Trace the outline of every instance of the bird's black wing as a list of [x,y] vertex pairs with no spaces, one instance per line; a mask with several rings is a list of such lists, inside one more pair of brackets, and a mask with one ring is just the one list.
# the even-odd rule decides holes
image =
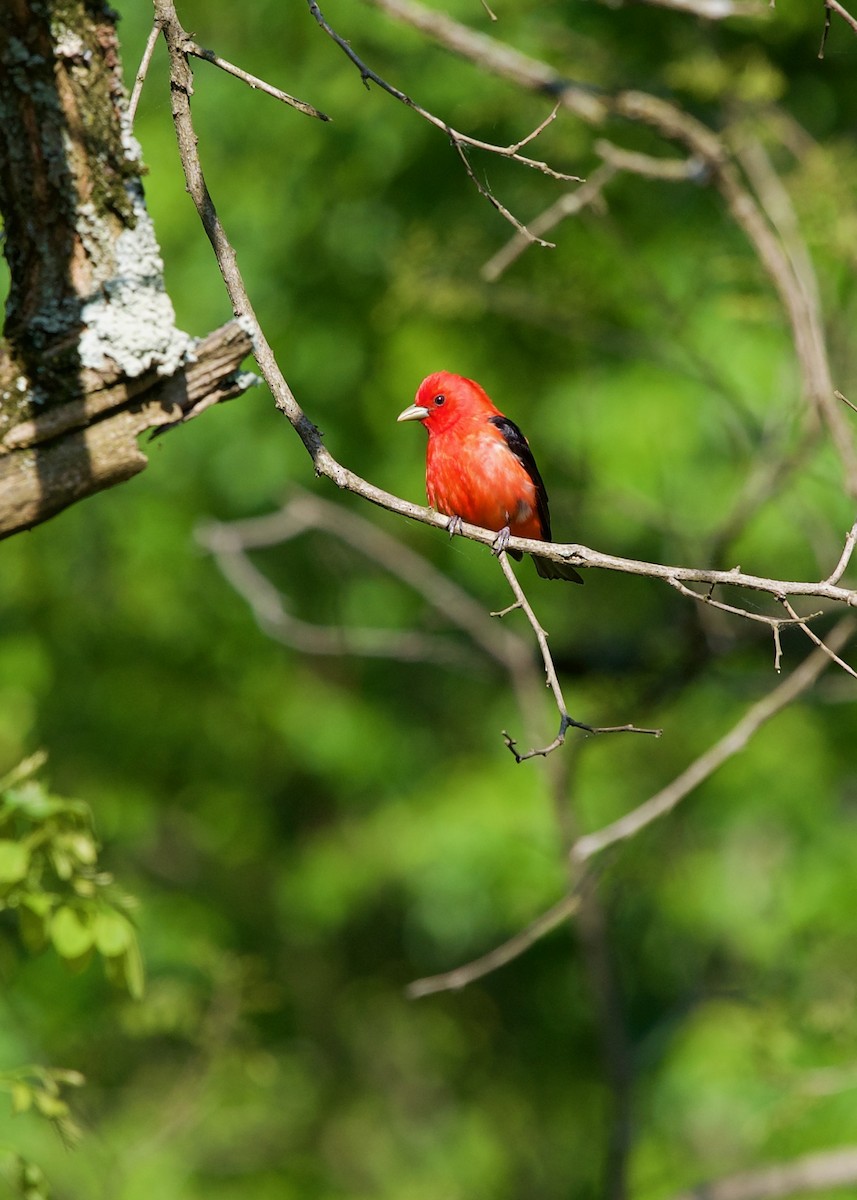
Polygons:
[[504,415],[489,417],[489,422],[499,430],[509,448],[525,469],[535,485],[537,497],[537,509],[543,540],[551,541],[551,529],[547,491],[531,450],[525,437],[517,425]]

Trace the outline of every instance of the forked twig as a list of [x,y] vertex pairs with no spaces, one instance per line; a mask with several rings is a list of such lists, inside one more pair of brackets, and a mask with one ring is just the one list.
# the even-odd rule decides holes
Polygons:
[[548,635],[538,620],[519,581],[509,561],[505,550],[501,550],[497,556],[502,570],[516,599],[515,604],[495,615],[504,615],[519,608],[524,613],[536,637],[544,664],[547,683],[553,694],[560,716],[560,725],[557,735],[549,745],[522,753],[516,750],[516,742],[507,732],[503,731],[504,742],[518,764],[535,757],[545,757],[563,745],[569,728],[576,728],[593,735],[616,733],[635,733],[661,737],[662,729],[639,728],[631,724],[609,727],[595,727],[576,720],[569,715],[548,643]]

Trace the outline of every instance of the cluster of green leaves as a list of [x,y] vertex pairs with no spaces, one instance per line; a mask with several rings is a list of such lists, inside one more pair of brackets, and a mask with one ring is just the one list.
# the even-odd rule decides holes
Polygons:
[[109,978],[137,999],[143,992],[143,964],[132,915],[134,900],[116,887],[111,874],[98,870],[98,849],[91,810],[84,802],[52,795],[35,775],[44,764],[45,756],[37,753],[21,763],[0,781],[0,911],[15,911],[23,944],[34,954],[51,945],[71,972],[85,969],[97,952],[102,958]]
[[[138,1000],[143,993],[143,966],[136,931],[130,915],[135,906],[131,898],[117,888],[109,874],[98,870],[98,850],[91,811],[85,803],[53,795],[38,777],[47,757],[40,751],[20,763],[0,779],[0,910],[16,914],[22,944],[33,954],[52,946],[70,972],[81,972],[98,952],[110,979]],[[65,1146],[73,1147],[81,1135],[63,1090],[84,1085],[84,1076],[78,1071],[31,1064],[0,1070],[0,1091],[9,1093],[13,1115],[35,1112],[54,1126]],[[0,1146],[0,1173],[23,1200],[42,1200],[52,1194],[42,1168],[10,1147]]]
[[[645,581],[590,573],[583,589],[543,584],[522,564],[577,718],[664,726],[663,739],[570,742],[575,786],[557,815],[536,762],[514,767],[499,731],[526,736],[508,681],[491,662],[462,673],[435,664],[311,658],[267,641],[192,537],[200,519],[252,516],[275,507],[292,478],[316,486],[305,454],[261,389],[154,443],[145,474],[0,547],[0,762],[48,745],[58,791],[87,797],[98,819],[102,860],[141,898],[138,923],[150,982],[133,1004],[94,971],[70,976],[56,954],[22,955],[16,915],[0,928],[0,1065],[46,1060],[86,1074],[81,1123],[96,1131],[69,1157],[38,1121],[19,1121],[16,1148],[76,1200],[110,1190],[111,1200],[360,1200],[600,1197],[612,1103],[579,939],[558,931],[519,961],[461,993],[408,1003],[404,984],[486,951],[555,901],[565,886],[562,826],[593,829],[632,807],[676,775],[775,681],[768,638]],[[709,188],[619,178],[597,210],[556,231],[556,251],[533,250],[494,286],[478,270],[511,232],[476,192],[441,133],[361,80],[300,5],[185,0],[178,11],[199,42],[329,111],[330,124],[313,123],[199,62],[193,101],[207,179],[287,378],[339,458],[384,487],[417,500],[423,492],[421,431],[394,426],[421,377],[440,366],[477,377],[529,435],[550,489],[555,532],[629,557],[734,565],[791,578],[828,572],[852,518],[830,451],[806,446],[789,331],[756,261]],[[632,1190],[636,1200],[662,1200],[695,1181],[851,1139],[857,1042],[853,892],[855,773],[851,682],[830,673],[814,695],[776,721],[678,811],[606,860],[600,886],[635,1067]],[[825,63],[816,61],[819,14],[780,4],[767,23],[705,23],[647,5],[496,3],[497,25],[469,0],[442,7],[593,87],[641,87],[671,96],[714,127],[761,139],[790,190],[817,265],[837,380],[846,395],[856,390],[853,192],[857,106],[849,30],[833,28]],[[379,72],[458,127],[501,144],[515,141],[546,117],[546,102],[481,73],[351,0],[330,0],[325,14]],[[231,315],[177,166],[163,55],[156,55],[136,124],[150,171],[146,188],[181,325],[200,335]],[[444,617],[331,537],[314,534],[258,558],[306,621],[438,630]],[[130,915],[78,851],[92,831],[68,813],[60,844],[95,894],[77,894],[45,851],[34,859],[57,902],[36,926],[50,941],[59,907],[77,914],[59,925],[61,953],[100,947],[85,903],[112,903],[115,935]],[[368,511],[495,611],[509,602],[495,563],[480,549]],[[523,219],[548,206],[563,185],[474,154],[495,193]],[[754,469],[787,456],[805,466],[723,545],[717,535]],[[562,114],[536,144],[553,165],[585,176],[596,163],[592,133]],[[147,34],[147,6],[127,3],[122,31],[129,76]],[[624,125],[597,132],[638,149],[668,154],[651,136]],[[787,671],[807,649],[793,632],[784,638]],[[11,842],[34,831],[19,814],[2,837]],[[556,719],[548,709],[530,716],[550,736]]]

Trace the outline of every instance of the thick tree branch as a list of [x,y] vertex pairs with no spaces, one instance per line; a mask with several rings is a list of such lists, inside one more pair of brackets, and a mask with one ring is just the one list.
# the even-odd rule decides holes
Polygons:
[[237,371],[251,344],[238,325],[223,327],[198,344],[176,328],[172,306],[163,286],[159,251],[143,199],[139,148],[129,135],[113,14],[97,3],[21,0],[7,8],[0,26],[0,200],[5,229],[4,247],[11,277],[4,336],[0,344],[0,538],[39,523],[75,501],[136,474],[148,461],[136,446],[139,433],[184,420],[220,400],[240,394],[253,380]]

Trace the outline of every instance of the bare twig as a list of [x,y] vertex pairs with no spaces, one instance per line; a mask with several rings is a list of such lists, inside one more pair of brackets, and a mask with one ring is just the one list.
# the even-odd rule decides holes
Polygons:
[[525,615],[536,637],[544,664],[547,683],[553,694],[560,716],[559,730],[553,741],[546,746],[523,753],[517,752],[515,740],[504,730],[503,736],[506,745],[519,764],[534,757],[545,757],[564,744],[567,731],[573,727],[592,734],[623,733],[637,733],[660,737],[663,730],[639,728],[630,724],[611,727],[594,727],[578,721],[569,715],[548,644],[548,635],[539,622],[512,568],[505,551],[500,551],[498,558],[503,572],[516,598],[516,603],[503,613],[520,609]]
[[857,540],[857,523],[856,521],[847,534],[842,553],[835,569],[827,579],[826,582],[832,584],[836,584],[842,576],[848,565],[852,556]]
[[200,47],[191,39],[187,39],[183,47],[184,53],[211,63],[227,73],[249,85],[253,89],[261,91],[307,115],[328,122],[331,118],[310,104],[297,98],[236,66],[210,50]]
[[129,127],[133,127],[135,116],[139,101],[153,55],[156,43],[161,31],[160,23],[155,21],[149,33],[139,67],[135,79],[135,83],[128,102],[128,117]]
[[[579,188],[561,197],[546,210],[530,221],[526,230],[519,230],[482,268],[482,276],[487,280],[493,282],[522,254],[533,241],[568,217],[597,202],[607,184],[617,171],[608,165],[602,165]],[[543,241],[542,245],[554,245]]]
[[820,47],[818,54],[818,59],[823,61],[827,41],[831,25],[831,13],[836,12],[857,34],[857,18],[850,14],[838,0],[825,0],[824,7],[824,21]]
[[851,1146],[810,1154],[794,1160],[708,1182],[677,1194],[672,1200],[777,1200],[794,1195],[853,1186],[857,1181],[857,1147]]
[[828,636],[826,648],[812,651],[796,670],[761,700],[755,703],[726,735],[714,744],[662,790],[627,814],[598,831],[579,838],[572,849],[573,860],[582,864],[607,847],[636,835],[640,830],[671,811],[698,786],[730,758],[743,749],[759,729],[769,720],[812,686],[831,661],[831,652],[836,653],[848,642],[857,627],[857,620],[850,616],[841,619]]
[[384,79],[360,58],[349,43],[332,28],[322,13],[316,0],[307,0],[310,12],[320,27],[340,48],[359,71],[364,84],[373,83],[395,99],[410,108],[423,119],[446,134],[465,166],[467,173],[480,192],[505,219],[529,242],[548,247],[552,245],[533,234],[497,200],[490,188],[479,179],[471,167],[466,153],[467,149],[478,149],[506,158],[558,180],[567,181],[580,181],[578,176],[557,171],[542,160],[537,160],[521,154],[521,148],[533,141],[556,117],[559,107],[558,102],[551,113],[537,125],[533,131],[517,142],[504,146],[474,138],[453,128],[449,124],[420,105],[405,93]]
[[670,584],[682,594],[703,604],[739,617],[768,625],[772,630],[775,648],[774,668],[778,673],[781,668],[782,650],[779,631],[785,626],[796,624],[803,627],[806,622],[822,615],[820,611],[805,617],[779,618],[752,612],[747,609],[731,605],[714,599],[710,590],[705,593],[700,593],[686,586],[677,579],[670,579]]
[[811,641],[835,663],[839,666],[848,674],[857,679],[857,672],[831,649],[827,644],[812,631],[806,622],[810,618],[801,618],[795,611],[791,604],[783,597],[781,603],[788,613],[793,622],[799,626]]
[[406,993],[409,998],[414,999],[443,991],[458,990],[509,963],[529,949],[532,945],[561,924],[576,912],[580,903],[579,893],[572,893],[564,897],[550,909],[513,937],[495,949],[466,964],[445,973],[416,980],[407,986]]

